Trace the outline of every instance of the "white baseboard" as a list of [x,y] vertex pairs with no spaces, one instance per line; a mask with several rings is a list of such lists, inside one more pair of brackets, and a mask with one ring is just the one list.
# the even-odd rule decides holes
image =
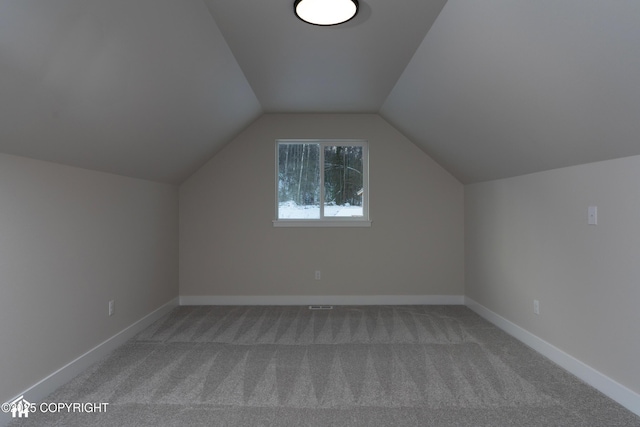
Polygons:
[[464,305],[464,295],[386,295],[340,296],[336,295],[330,296],[313,295],[313,296],[294,295],[280,296],[229,296],[204,295],[200,296],[180,296],[180,305],[273,305],[278,306],[303,305]]
[[626,387],[572,356],[485,307],[470,298],[465,297],[465,305],[490,322],[552,361],[634,413],[640,416],[640,394]]
[[[106,340],[48,376],[8,401],[10,402],[23,395],[26,400],[33,403],[42,401],[48,395],[71,380],[96,362],[100,360],[158,319],[179,305],[179,299],[175,298],[131,325],[110,338]],[[12,419],[9,413],[0,412],[0,427],[8,424]]]

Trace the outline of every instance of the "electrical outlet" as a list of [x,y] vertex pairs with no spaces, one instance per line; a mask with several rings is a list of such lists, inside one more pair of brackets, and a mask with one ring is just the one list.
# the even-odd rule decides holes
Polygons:
[[111,316],[114,314],[115,310],[115,304],[114,300],[110,300],[108,303],[108,315]]
[[589,206],[588,209],[588,224],[591,225],[597,225],[598,223],[598,215],[597,206]]
[[540,307],[539,302],[538,300],[534,300],[533,304],[534,312],[537,315],[541,314],[540,313]]
[[320,270],[316,270],[315,273],[315,280],[321,280],[321,272]]

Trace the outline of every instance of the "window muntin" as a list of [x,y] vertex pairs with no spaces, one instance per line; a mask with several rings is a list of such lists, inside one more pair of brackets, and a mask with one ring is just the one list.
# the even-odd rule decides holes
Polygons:
[[368,145],[366,141],[358,140],[278,140],[277,145],[277,174],[276,181],[277,195],[276,222],[326,222],[335,225],[337,221],[349,223],[353,225],[357,222],[368,221]]

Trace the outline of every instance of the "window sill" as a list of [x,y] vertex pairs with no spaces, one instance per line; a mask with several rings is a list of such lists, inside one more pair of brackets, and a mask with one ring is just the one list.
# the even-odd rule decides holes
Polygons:
[[293,219],[283,219],[281,220],[273,220],[273,226],[276,227],[371,227],[371,220],[323,220]]

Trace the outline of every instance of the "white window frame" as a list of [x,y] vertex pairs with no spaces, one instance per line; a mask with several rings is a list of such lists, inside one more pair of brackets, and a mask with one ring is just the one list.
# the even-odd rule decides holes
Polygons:
[[[277,139],[275,145],[275,219],[273,222],[273,227],[371,227],[371,222],[369,212],[369,154],[368,141],[359,139]],[[279,210],[279,197],[278,193],[279,179],[279,163],[278,148],[280,144],[316,144],[320,145],[320,164],[324,166],[324,146],[359,146],[363,147],[363,217],[324,217],[324,171],[320,175],[320,218],[316,219],[304,218],[305,219],[278,218]]]

